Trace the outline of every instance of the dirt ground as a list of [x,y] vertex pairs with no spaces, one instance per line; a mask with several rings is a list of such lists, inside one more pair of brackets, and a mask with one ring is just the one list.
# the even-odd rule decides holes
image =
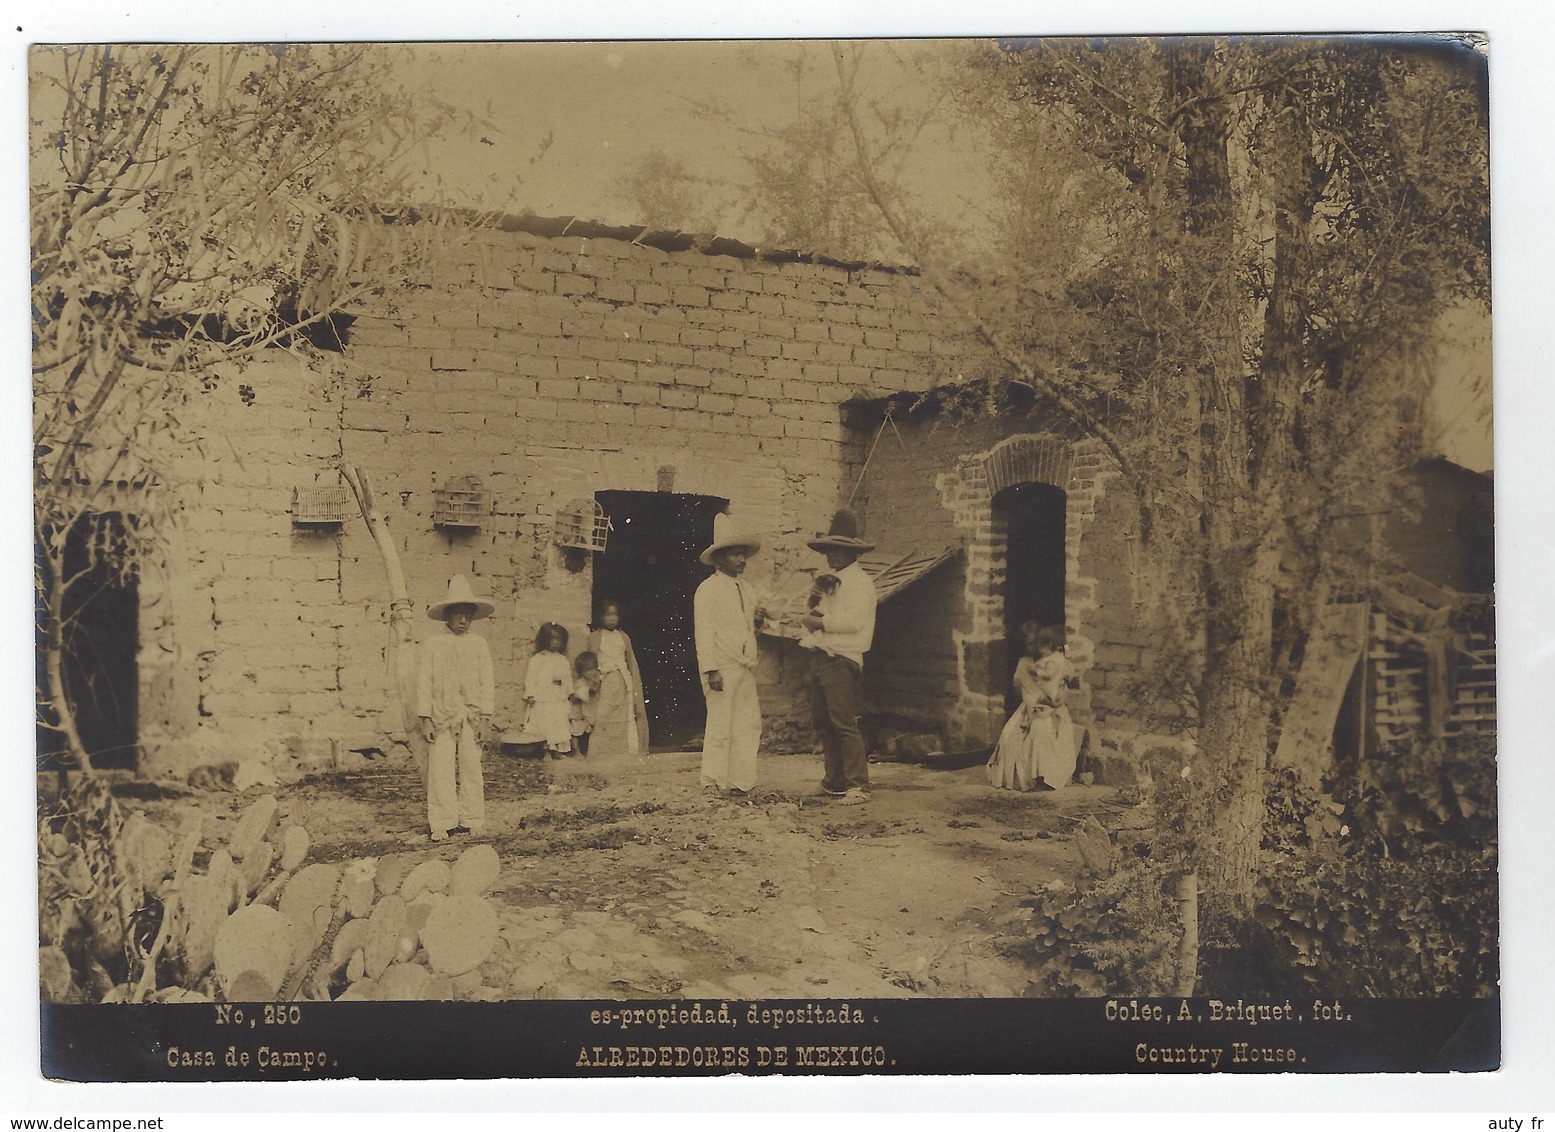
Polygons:
[[[709,798],[699,790],[696,753],[656,754],[607,775],[584,759],[549,762],[487,755],[488,842],[497,848],[503,871],[490,895],[500,907],[500,943],[481,969],[486,998],[789,998],[1020,996],[1030,979],[1022,963],[1004,953],[1028,921],[1022,898],[1081,867],[1070,833],[1087,813],[1117,814],[1112,789],[1076,785],[1057,793],[1017,794],[988,788],[981,765],[952,770],[896,762],[872,765],[873,801],[845,808],[818,795],[819,755],[763,755],[760,785],[746,798]],[[311,777],[276,791],[283,821],[305,825],[312,839],[311,861],[338,861],[403,852],[414,862],[440,856],[450,862],[477,839],[461,833],[436,846],[426,836],[419,776],[410,764]],[[202,792],[121,802],[172,829],[197,808],[213,840],[262,789],[243,793]]]

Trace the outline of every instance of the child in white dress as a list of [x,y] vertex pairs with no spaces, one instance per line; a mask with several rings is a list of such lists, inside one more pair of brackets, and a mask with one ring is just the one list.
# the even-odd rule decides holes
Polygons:
[[574,678],[566,655],[568,635],[564,626],[550,622],[540,625],[535,644],[535,652],[529,662],[525,677],[525,701],[529,711],[525,730],[544,740],[552,759],[562,759],[572,751],[570,700],[574,685]]

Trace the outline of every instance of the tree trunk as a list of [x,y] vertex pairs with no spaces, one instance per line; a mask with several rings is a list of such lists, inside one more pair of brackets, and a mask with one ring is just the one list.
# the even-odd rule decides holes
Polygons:
[[49,561],[49,574],[45,603],[45,671],[50,704],[57,717],[57,726],[65,736],[69,752],[84,775],[90,777],[96,774],[79,732],[73,707],[65,686],[63,663],[65,649],[64,636],[64,605],[66,585],[62,547],[58,558],[44,549]]
[[1188,873],[1179,878],[1176,890],[1176,897],[1182,930],[1178,951],[1176,995],[1183,997],[1192,997],[1197,984],[1198,954],[1198,880],[1196,874]]
[[389,615],[390,631],[387,659],[400,707],[402,726],[425,785],[428,752],[416,710],[417,655],[410,623],[412,605],[392,534],[377,506],[367,477],[353,466],[344,465],[342,474],[353,493],[383,561],[390,597]]
[[1223,90],[1223,66],[1213,46],[1205,45],[1179,75],[1183,96],[1200,100],[1182,119],[1187,194],[1185,224],[1192,279],[1186,296],[1203,296],[1200,317],[1207,356],[1199,368],[1201,418],[1202,566],[1206,613],[1199,735],[1190,817],[1194,824],[1196,869],[1208,910],[1239,918],[1251,913],[1263,821],[1263,772],[1268,750],[1268,673],[1272,658],[1272,628],[1276,558],[1266,550],[1265,510],[1253,484],[1256,438],[1249,426],[1247,377],[1236,271],[1235,194],[1228,152],[1233,113]]
[[[1313,156],[1314,139],[1303,110],[1303,99],[1291,85],[1283,85],[1271,94],[1270,142],[1263,157],[1273,206],[1274,243],[1257,378],[1249,382],[1249,416],[1253,423],[1253,488],[1264,509],[1262,522],[1270,540],[1286,525],[1293,484],[1302,470],[1303,456],[1298,447],[1298,414],[1307,373],[1303,356],[1306,319],[1301,289],[1311,276],[1310,250],[1314,245],[1312,226],[1319,178]],[[1289,659],[1312,625],[1324,587],[1288,583],[1281,602],[1286,617],[1273,647],[1270,665],[1271,688],[1287,674]]]
[[1264,775],[1269,749],[1269,707],[1267,685],[1272,649],[1273,576],[1268,561],[1245,568],[1216,571],[1217,602],[1223,612],[1211,609],[1210,659],[1204,678],[1199,746],[1201,756],[1194,787],[1198,871],[1211,911],[1223,911],[1237,918],[1251,913],[1264,820]]

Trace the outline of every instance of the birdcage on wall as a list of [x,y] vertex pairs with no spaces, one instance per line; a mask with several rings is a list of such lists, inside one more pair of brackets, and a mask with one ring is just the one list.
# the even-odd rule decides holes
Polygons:
[[434,489],[434,502],[432,520],[435,527],[449,529],[473,529],[481,527],[488,508],[487,496],[478,477],[454,477]]
[[610,521],[597,501],[578,498],[556,514],[554,540],[559,547],[602,553],[606,548],[609,533],[612,529]]
[[295,487],[292,502],[292,521],[294,526],[309,528],[322,528],[341,525],[346,521],[349,498],[347,488],[342,485],[316,485]]

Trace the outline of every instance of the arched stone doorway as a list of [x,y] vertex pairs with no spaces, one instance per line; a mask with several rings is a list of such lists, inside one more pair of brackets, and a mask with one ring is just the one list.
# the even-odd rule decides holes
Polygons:
[[993,542],[1003,541],[1004,570],[1002,583],[1004,643],[1003,662],[992,666],[992,673],[1000,682],[989,693],[1003,696],[1007,713],[1018,707],[1018,697],[1013,689],[1013,673],[1024,646],[1023,624],[1033,622],[1039,626],[1064,624],[1066,619],[1066,494],[1060,487],[1049,483],[1029,482],[1008,486],[992,497]]
[[[939,477],[938,488],[958,527],[968,533],[965,614],[955,634],[962,691],[950,722],[950,731],[962,741],[992,743],[1011,708],[1011,677],[1018,655],[1018,627],[1026,619],[1064,625],[1069,635],[1069,655],[1083,674],[1090,666],[1094,646],[1086,636],[1085,613],[1094,607],[1095,580],[1080,575],[1081,546],[1102,491],[1103,458],[1092,443],[1039,433],[1012,435],[989,449],[961,457],[952,471]],[[1089,695],[1083,686],[1069,701],[1077,722],[1089,720]]]

